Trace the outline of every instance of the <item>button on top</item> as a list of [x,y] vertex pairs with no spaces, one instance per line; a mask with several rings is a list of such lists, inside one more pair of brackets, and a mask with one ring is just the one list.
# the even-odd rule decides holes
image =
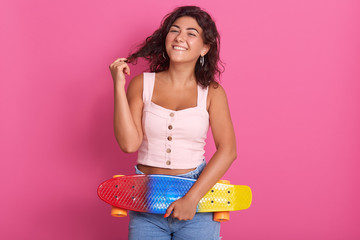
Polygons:
[[170,117],[174,117],[175,114],[172,112],[168,115],[170,115]]
[[169,130],[172,130],[173,128],[172,124],[171,126],[170,124],[168,127]]

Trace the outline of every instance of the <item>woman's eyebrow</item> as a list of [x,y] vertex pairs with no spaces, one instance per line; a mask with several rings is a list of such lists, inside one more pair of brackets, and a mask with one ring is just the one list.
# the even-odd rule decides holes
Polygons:
[[[195,28],[186,28],[186,30],[194,30],[199,33],[199,31]],[[181,28],[177,25],[173,24],[172,26],[171,24],[171,27],[175,27],[180,29]]]

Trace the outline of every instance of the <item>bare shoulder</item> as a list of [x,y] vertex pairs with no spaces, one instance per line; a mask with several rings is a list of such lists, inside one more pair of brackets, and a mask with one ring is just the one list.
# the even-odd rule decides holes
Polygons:
[[139,74],[132,78],[128,86],[127,93],[128,97],[132,98],[133,97],[142,97],[143,85],[143,74]]
[[224,89],[220,84],[216,82],[212,82],[209,86],[208,90],[208,94],[207,105],[209,110],[209,107],[219,104],[226,104],[227,106],[227,98],[226,93]]
[[210,82],[209,89],[209,95],[215,95],[215,96],[220,94],[221,95],[225,94],[226,95],[224,88],[217,82],[212,82],[211,84]]
[[130,83],[129,84],[128,88],[137,88],[141,87],[142,90],[143,80],[143,74],[139,74],[137,75],[131,79]]

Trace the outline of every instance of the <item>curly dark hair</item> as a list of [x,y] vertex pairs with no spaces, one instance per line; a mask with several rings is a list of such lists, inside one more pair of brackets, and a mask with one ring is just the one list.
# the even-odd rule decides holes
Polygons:
[[[142,57],[148,61],[150,66],[150,71],[154,72],[158,72],[166,70],[169,68],[170,60],[166,53],[165,44],[165,40],[171,26],[177,18],[184,16],[189,16],[194,18],[202,29],[203,31],[202,38],[203,36],[204,43],[209,45],[210,49],[204,57],[204,66],[200,66],[200,61],[198,60],[195,67],[195,74],[197,83],[205,87],[209,86],[211,82],[217,82],[215,76],[217,73],[219,81],[221,73],[225,70],[219,56],[220,46],[220,36],[217,30],[215,23],[209,14],[196,6],[183,6],[177,8],[172,12],[168,14],[163,18],[159,29],[158,29],[141,44],[135,52],[130,54],[127,58],[129,63],[133,62],[136,63],[137,58]],[[166,58],[162,57],[164,53]]]

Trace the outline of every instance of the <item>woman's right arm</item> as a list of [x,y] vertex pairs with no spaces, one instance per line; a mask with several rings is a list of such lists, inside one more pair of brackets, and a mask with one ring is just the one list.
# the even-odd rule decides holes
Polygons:
[[137,151],[141,144],[143,138],[142,123],[141,125],[143,102],[142,97],[143,79],[141,74],[133,78],[128,87],[127,94],[125,90],[125,73],[130,76],[130,69],[124,58],[119,58],[112,63],[109,67],[111,72],[114,83],[114,131],[116,139],[122,151],[129,153]]

